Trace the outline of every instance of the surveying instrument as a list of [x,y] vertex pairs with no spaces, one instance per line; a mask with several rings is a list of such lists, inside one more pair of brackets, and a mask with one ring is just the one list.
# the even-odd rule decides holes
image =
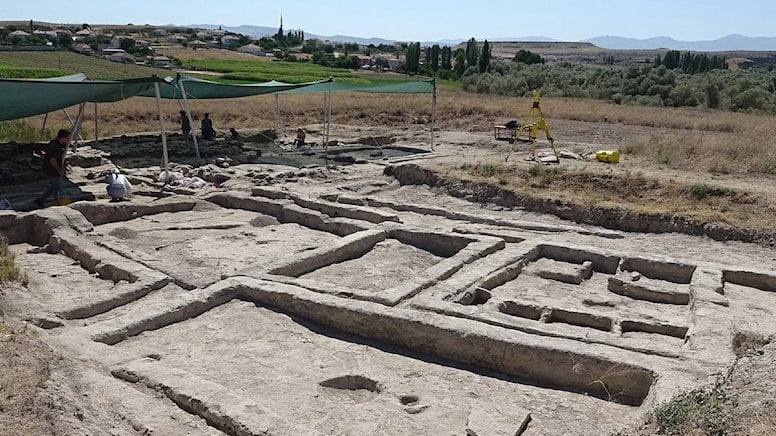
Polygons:
[[504,160],[507,161],[514,150],[515,146],[523,132],[527,132],[531,155],[529,159],[536,161],[536,143],[538,132],[541,129],[545,134],[546,138],[549,142],[556,160],[554,161],[559,162],[559,156],[554,144],[554,139],[553,139],[546,121],[540,107],[541,92],[538,89],[533,91],[532,90],[533,102],[532,106],[527,113],[522,124],[518,127],[518,131]]

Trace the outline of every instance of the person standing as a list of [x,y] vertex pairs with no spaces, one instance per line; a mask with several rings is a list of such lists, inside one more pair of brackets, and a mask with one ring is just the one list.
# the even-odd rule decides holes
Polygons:
[[60,199],[61,190],[65,180],[65,172],[63,158],[65,148],[70,143],[71,133],[67,130],[62,129],[58,131],[56,139],[49,142],[44,149],[45,153],[42,166],[42,173],[49,183],[48,189],[35,199],[35,204],[42,208],[50,195],[55,194],[56,201]]
[[209,113],[205,113],[203,119],[201,123],[202,136],[204,140],[209,140],[213,139],[215,135],[215,131],[213,128],[212,120],[209,117]]
[[188,138],[190,136],[191,130],[191,126],[189,118],[185,110],[181,110],[180,112],[181,120],[181,128],[184,138]]

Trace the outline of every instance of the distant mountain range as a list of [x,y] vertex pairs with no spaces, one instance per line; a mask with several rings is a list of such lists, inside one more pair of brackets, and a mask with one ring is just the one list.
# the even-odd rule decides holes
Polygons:
[[749,37],[737,34],[732,34],[715,40],[707,41],[679,41],[669,37],[659,37],[644,39],[625,38],[616,36],[601,36],[584,40],[602,48],[617,49],[653,49],[664,48],[678,50],[705,51],[776,51],[776,37]]
[[[589,42],[601,48],[614,49],[640,49],[644,50],[663,49],[720,52],[718,51],[776,51],[776,37],[750,37],[737,34],[732,34],[715,40],[705,41],[682,41],[663,36],[645,39],[628,38],[616,36],[600,36],[583,40],[578,42]],[[223,26],[208,24],[194,24],[190,27],[213,29],[220,27],[225,30],[256,37],[271,35],[277,32],[277,27],[255,26],[251,25],[231,26]],[[391,44],[396,41],[380,38],[369,38],[340,35],[324,36],[305,32],[305,37],[340,42],[350,42],[364,45],[375,44]],[[480,40],[487,39],[492,42],[558,42],[558,40],[542,36],[525,36],[523,37],[514,37],[476,38]],[[423,41],[422,45],[427,46],[435,44],[453,46],[468,40],[469,38],[453,38],[434,41]]]

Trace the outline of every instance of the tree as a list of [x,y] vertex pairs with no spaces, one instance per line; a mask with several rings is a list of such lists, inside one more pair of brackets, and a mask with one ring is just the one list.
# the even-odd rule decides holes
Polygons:
[[251,37],[241,34],[240,33],[237,43],[238,46],[243,46],[251,43],[253,40]]
[[472,37],[467,43],[465,54],[466,64],[467,67],[472,66],[477,66],[478,64],[479,52],[479,48],[476,40]]
[[440,54],[441,50],[439,45],[436,44],[431,47],[430,54],[431,52],[430,59],[430,63],[431,69],[435,74],[439,70],[440,64]]
[[488,71],[490,65],[491,53],[491,49],[489,44],[487,40],[485,40],[482,49],[479,59],[478,63],[479,71],[480,73],[484,73]]
[[130,53],[135,46],[136,42],[134,39],[130,38],[121,38],[120,41],[120,48]]
[[405,70],[410,73],[418,73],[420,64],[420,42],[415,42],[417,43],[412,43],[407,47],[405,67]]
[[375,58],[374,62],[375,66],[376,66],[382,69],[388,69],[390,65],[387,59],[381,56],[379,56]]
[[68,48],[72,46],[73,42],[72,38],[67,34],[65,33],[60,33],[57,37],[57,45],[60,47],[64,48]]
[[663,65],[668,69],[674,69],[679,68],[680,64],[680,52],[675,50],[671,50],[667,52],[663,59]]
[[449,46],[445,46],[441,48],[441,69],[444,71],[448,71],[452,69],[452,50]]
[[533,52],[520,49],[512,60],[516,63],[531,64],[544,64],[546,60],[538,54]]
[[455,64],[453,69],[454,71],[454,77],[458,78],[462,77],[465,71],[466,67],[466,56],[464,50],[458,49],[455,53]]
[[345,56],[341,57],[336,60],[336,66],[341,68],[354,69],[360,69],[360,62],[357,56],[352,55],[350,56]]

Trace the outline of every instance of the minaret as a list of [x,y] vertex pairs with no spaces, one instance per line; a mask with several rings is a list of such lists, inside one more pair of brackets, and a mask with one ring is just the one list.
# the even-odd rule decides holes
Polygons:
[[280,16],[280,25],[278,33],[278,35],[281,39],[284,35],[283,26],[282,13]]

